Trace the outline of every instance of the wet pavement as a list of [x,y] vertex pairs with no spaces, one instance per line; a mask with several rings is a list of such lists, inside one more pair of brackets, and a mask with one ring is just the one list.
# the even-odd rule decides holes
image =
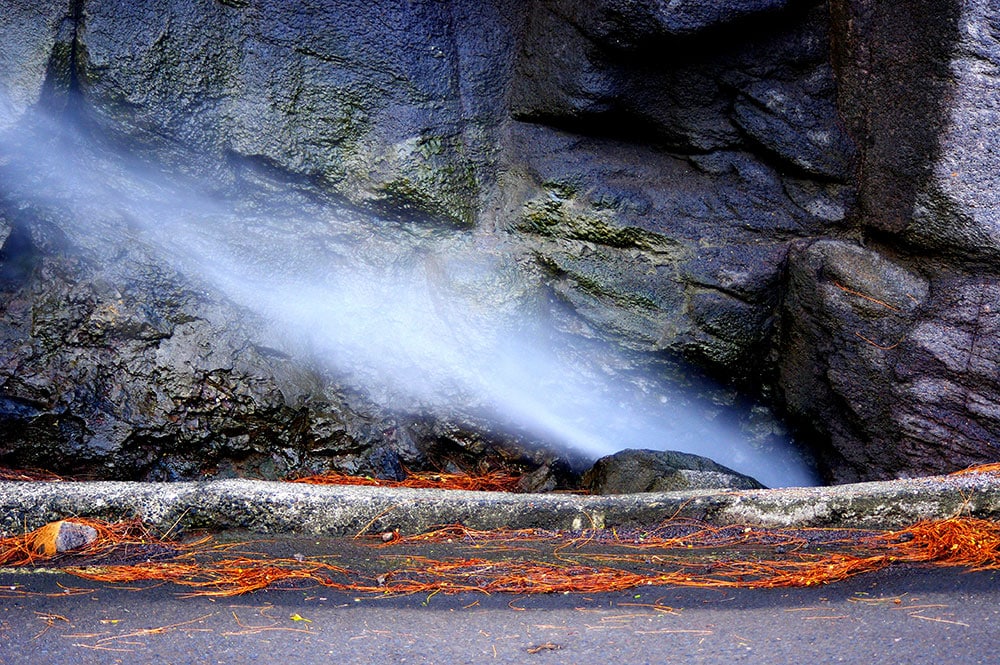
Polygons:
[[[990,474],[834,487],[698,495],[668,494],[596,497],[313,487],[244,481],[149,485],[133,483],[0,483],[0,513],[11,536],[70,515],[117,519],[136,516],[159,533],[188,529],[189,543],[198,528],[231,529],[214,537],[218,549],[193,551],[170,545],[134,545],[85,562],[67,555],[36,568],[0,568],[0,665],[51,663],[279,663],[286,665],[373,663],[560,663],[589,664],[779,662],[907,663],[994,663],[1000,650],[1000,572],[896,565],[831,584],[787,589],[695,588],[656,583],[615,592],[484,593],[491,581],[533,562],[563,567],[558,574],[613,564],[624,575],[657,573],[668,564],[699,575],[733,580],[728,564],[742,560],[785,561],[836,550],[839,528],[897,529],[925,519],[942,519],[961,514],[993,520],[1000,514],[1000,481]],[[461,523],[469,528],[586,529],[641,539],[645,530],[682,519],[702,520],[719,534],[751,524],[775,530],[825,526],[830,534],[757,539],[737,553],[727,545],[697,552],[701,569],[685,568],[682,546],[668,554],[602,543],[486,542],[480,536],[416,544],[405,537],[435,525]],[[62,566],[192,562],[204,568],[238,556],[317,573],[233,597],[189,597],[192,591],[212,589],[149,581],[114,583],[72,576]],[[433,586],[402,596],[385,590],[443,577],[430,564],[456,558],[486,558],[495,566],[485,574],[474,566],[450,571],[449,584],[480,589],[448,594]],[[337,590],[317,582],[355,586]]]
[[[6,569],[0,572],[0,664],[39,663],[375,663],[675,663],[785,662],[906,663],[993,663],[1000,648],[1000,571],[973,572],[899,566],[824,586],[771,590],[646,587],[615,593],[486,594],[482,593],[417,593],[403,596],[346,593],[311,585],[259,591],[233,597],[183,597],[190,590],[170,584],[139,582],[118,585],[88,581],[54,569]],[[317,556],[309,547],[326,548],[331,560],[370,565],[383,557],[381,548],[357,548],[352,552],[329,552],[330,542],[282,538],[243,543],[239,546],[270,557]]]

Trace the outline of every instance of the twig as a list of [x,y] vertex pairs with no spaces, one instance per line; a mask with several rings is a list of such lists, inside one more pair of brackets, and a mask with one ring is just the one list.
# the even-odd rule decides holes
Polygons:
[[368,522],[355,534],[354,538],[357,539],[363,534],[379,519],[397,508],[397,505],[392,505],[377,514]]
[[905,335],[899,339],[896,343],[888,346],[881,345],[869,338],[856,331],[853,333],[859,338],[871,345],[875,347],[885,351],[892,350],[898,347],[902,342],[905,338]]
[[839,289],[850,294],[885,307],[895,312],[901,312],[900,308],[894,306],[884,301],[872,297],[844,286],[835,280],[834,285]]
[[943,619],[932,617],[924,616],[917,613],[910,613],[909,616],[920,619],[930,621],[948,624],[958,625],[966,627],[970,627],[970,625],[966,623],[962,622]]

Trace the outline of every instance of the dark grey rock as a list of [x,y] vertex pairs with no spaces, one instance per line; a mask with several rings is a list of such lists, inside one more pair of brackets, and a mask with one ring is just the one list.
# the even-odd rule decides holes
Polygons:
[[[116,165],[109,166],[85,144],[79,146],[87,169],[111,191],[81,192],[73,181],[55,175],[57,166],[34,159],[29,164],[38,180],[27,179],[18,171],[25,156],[8,151],[7,173],[18,174],[8,192],[25,204],[3,220],[10,230],[0,251],[0,292],[4,304],[0,341],[0,457],[9,465],[47,468],[67,475],[168,480],[214,475],[277,478],[299,470],[323,471],[329,468],[382,477],[401,477],[405,468],[439,467],[459,456],[431,425],[426,410],[402,414],[342,385],[347,379],[314,362],[287,338],[260,317],[207,285],[204,266],[190,270],[157,252],[153,236],[129,227],[128,206],[145,215],[151,183]],[[450,445],[475,437],[479,446],[475,454],[460,456],[465,468],[497,462],[497,448],[517,439],[457,424],[455,412],[439,418],[454,425]],[[261,238],[238,227],[248,219],[245,215],[223,215],[220,208],[214,215],[221,235],[255,245]],[[506,448],[502,464],[532,468],[554,455],[521,447]],[[155,180],[155,189],[199,197],[163,173]],[[292,246],[310,244],[307,236],[296,236],[295,223],[287,219]],[[25,190],[38,181],[47,184],[45,198]],[[117,207],[120,216],[107,215],[107,202]],[[279,252],[281,260],[291,260],[293,252]],[[76,140],[70,134],[54,140]],[[172,224],[165,215],[157,223]],[[59,161],[69,159],[60,149]]]
[[568,0],[545,0],[544,4],[581,29],[591,39],[621,48],[647,45],[651,42],[667,40],[717,28],[761,14],[767,15],[788,5],[788,0],[732,0],[725,2],[705,3],[694,0],[683,0],[665,3],[661,0],[642,0],[636,1],[605,0],[589,3],[575,3]]
[[55,548],[57,553],[65,552],[80,548],[90,544],[96,540],[98,536],[97,530],[91,526],[67,520],[59,523],[58,533],[55,540]]
[[433,2],[375,4],[363,3],[234,6],[218,2],[179,2],[163,0],[138,7],[109,0],[88,1],[71,35],[77,72],[74,79],[92,121],[138,148],[142,147],[190,168],[189,148],[203,152],[204,173],[226,185],[242,169],[287,172],[355,203],[395,215],[420,216],[431,222],[467,226],[474,220],[481,166],[494,138],[490,124],[498,116],[497,98],[478,89],[493,89],[504,72],[502,47],[506,25],[493,4],[476,9]]
[[559,484],[555,474],[549,466],[544,465],[529,473],[522,476],[517,485],[517,491],[527,493],[542,493],[549,492],[557,488]]
[[833,55],[839,61],[841,106],[850,132],[858,142],[861,165],[860,194],[860,223],[864,227],[893,235],[894,241],[935,256],[948,255],[952,262],[987,268],[997,265],[996,171],[985,147],[997,140],[999,97],[995,86],[996,68],[1000,60],[995,36],[987,26],[996,24],[997,8],[994,3],[971,0],[950,0],[946,2],[881,3],[875,9],[858,2],[834,2],[835,29],[844,35]]
[[[739,118],[774,149],[775,141],[807,149],[812,157],[796,156],[815,169],[829,170],[842,167],[844,145],[835,129],[834,89],[825,48],[826,17],[823,12],[781,12],[757,23],[746,23],[748,17],[779,8],[784,2],[672,4],[656,3],[537,3],[520,42],[510,97],[515,117],[571,128],[582,133],[619,137],[645,143],[656,141],[683,152],[705,152],[736,147],[743,143]],[[805,87],[795,100],[751,118],[745,102],[757,92],[758,102],[766,108],[766,90],[777,88],[791,90]],[[677,35],[728,25],[726,34],[678,40]],[[787,154],[795,149],[788,145],[778,151]],[[770,135],[779,128],[779,138]]]
[[853,148],[840,125],[833,97],[833,73],[819,68],[814,76],[824,82],[825,94],[812,90],[806,91],[779,81],[757,81],[747,86],[736,100],[733,107],[735,123],[752,139],[782,159],[811,175],[845,182],[850,172],[852,152]]
[[621,85],[614,69],[609,67],[599,49],[582,37],[576,27],[543,5],[528,16],[525,37],[521,40],[512,91],[512,110],[515,115],[524,117],[571,118],[610,112]]
[[[594,329],[631,349],[662,349],[739,381],[758,376],[771,339],[785,259],[791,239],[833,232],[843,224],[854,191],[833,181],[847,179],[853,153],[838,121],[833,76],[823,44],[827,20],[819,10],[769,16],[766,29],[735,33],[723,43],[671,42],[688,29],[719,27],[738,17],[779,9],[779,3],[725,3],[704,11],[688,6],[612,3],[592,6],[540,2],[520,44],[511,102],[516,117],[535,124],[513,127],[511,158],[522,166],[519,187],[506,187],[517,230],[551,276],[552,288]],[[612,37],[617,20],[658,37],[662,50],[624,57],[622,41]]]
[[864,3],[833,2],[834,60],[845,127],[858,146],[857,207],[849,214],[861,234],[878,242],[868,248],[820,242],[794,250],[790,257],[781,361],[781,388],[793,417],[831,444],[823,448],[829,477],[837,481],[921,474],[996,460],[1000,424],[992,407],[1000,394],[995,372],[997,339],[995,316],[997,239],[995,168],[985,164],[995,128],[995,65],[1000,59],[996,41],[976,26],[996,24],[997,7],[981,2]]
[[791,187],[775,170],[743,152],[712,154],[712,167],[706,170],[704,159],[686,160],[643,146],[590,139],[527,125],[515,129],[515,147],[533,174],[524,190],[534,196],[510,202],[519,216],[516,229],[552,277],[552,288],[598,331],[636,350],[662,349],[735,377],[756,376],[762,349],[768,345],[790,239],[831,225],[830,219],[821,219],[799,205],[811,193],[818,205],[846,205],[842,191],[829,198],[821,185],[797,192],[799,203],[786,193]]
[[919,474],[942,468],[963,467],[993,459],[1000,422],[992,407],[1000,397],[995,371],[1000,357],[996,354],[997,315],[992,304],[999,295],[994,280],[938,272],[929,280],[885,259],[881,254],[851,244],[822,241],[792,253],[786,316],[787,343],[782,370],[782,385],[791,410],[831,438],[833,445],[828,466],[839,481],[902,473]]
[[[384,405],[401,403],[388,387],[363,397],[360,366],[339,375],[318,367],[261,320],[196,276],[197,257],[164,265],[135,233],[147,211],[89,203],[68,206],[79,193],[52,184],[59,164],[33,165],[15,145],[25,132],[58,145],[45,116],[74,120],[94,161],[76,170],[114,192],[160,192],[162,208],[184,207],[159,178],[189,176],[201,193],[231,202],[219,232],[236,252],[268,257],[271,265],[354,265],[350,242],[372,241],[371,264],[381,269],[425,262],[432,277],[448,255],[487,255],[505,266],[480,295],[484,310],[528,310],[557,327],[567,356],[586,357],[607,341],[626,351],[627,360],[597,361],[622,377],[646,369],[683,385],[697,380],[685,360],[750,392],[778,395],[800,435],[820,452],[828,479],[838,481],[923,473],[995,459],[998,442],[997,328],[998,176],[990,146],[998,144],[998,10],[990,0],[640,2],[562,0],[463,2],[226,3],[201,0],[38,2],[0,0],[0,176],[0,457],[103,476],[169,478],[338,467],[393,476],[402,464],[475,462],[501,442],[529,469],[548,462],[467,406],[461,414],[408,401],[405,417]],[[106,163],[123,150],[156,174],[145,182],[129,182],[129,166]]]
[[[598,22],[568,20],[570,7],[539,4],[528,14],[517,3],[368,5],[286,8],[164,1],[137,8],[106,0],[91,0],[79,14],[24,15],[16,39],[32,36],[49,59],[26,59],[12,80],[29,81],[10,115],[23,126],[38,118],[19,115],[32,103],[76,118],[86,130],[147,159],[192,173],[209,192],[246,199],[240,214],[260,215],[266,195],[321,218],[326,215],[309,197],[317,194],[432,226],[492,225],[518,230],[507,250],[537,259],[535,272],[497,282],[483,304],[503,307],[501,292],[523,292],[538,303],[549,288],[574,310],[567,320],[560,304],[546,313],[588,345],[592,338],[607,338],[635,353],[628,367],[663,366],[683,382],[686,370],[664,358],[664,351],[746,380],[757,375],[773,330],[776,290],[790,238],[817,232],[840,219],[828,213],[845,199],[825,184],[791,180],[757,158],[730,111],[738,92],[766,82],[806,89],[829,68],[813,37],[824,32],[823,13],[786,13],[758,39],[741,37],[720,51],[704,43],[688,58],[623,62],[620,45],[587,36],[591,26],[613,21],[614,5],[597,9]],[[7,422],[13,441],[41,441],[32,454],[10,443],[8,459],[47,458],[64,439],[75,452],[57,463],[99,475],[170,478],[212,473],[281,474],[285,469],[331,465],[366,473],[393,473],[391,460],[374,452],[386,445],[411,466],[437,445],[433,429],[394,416],[340,387],[345,380],[297,363],[254,317],[188,279],[189,268],[154,266],[155,260],[133,246],[116,255],[122,223],[92,210],[85,225],[69,223],[79,212],[43,212],[35,207],[16,228],[34,239],[18,253],[43,269],[11,280],[10,368],[27,376],[8,381],[9,413],[34,413]],[[725,26],[783,4],[748,2],[708,10],[692,5],[675,8],[665,24],[650,27],[650,43]],[[245,234],[234,224],[228,238],[292,248],[289,260],[312,262],[307,246],[332,244],[317,227],[303,229],[288,216],[268,234]],[[628,139],[634,119],[654,127],[655,143],[711,154],[670,155]],[[504,126],[507,112],[613,138],[608,141],[521,123]],[[405,255],[420,242],[406,230],[385,233],[386,257]],[[760,53],[777,54],[795,66],[761,64]],[[111,170],[105,176],[119,192],[134,188]],[[349,237],[368,234],[363,223],[334,231]],[[629,19],[645,25],[654,15],[651,4]],[[609,114],[615,124],[605,130],[591,121]],[[818,92],[817,109],[828,109],[829,90]],[[462,457],[484,453],[456,444]],[[501,163],[505,180],[493,187]],[[41,339],[46,354],[28,342]]]
[[796,250],[790,258],[789,285],[784,322],[785,341],[781,369],[781,385],[791,412],[809,419],[810,426],[826,433],[838,442],[832,447],[843,459],[827,459],[828,468],[837,468],[837,479],[857,478],[882,464],[886,469],[902,464],[891,447],[852,443],[862,438],[858,432],[844,429],[853,426],[880,428],[892,420],[894,371],[901,344],[930,293],[926,280],[885,259],[882,254],[842,241],[820,241]]
[[42,95],[51,60],[55,58],[57,42],[71,39],[71,15],[70,4],[59,0],[45,0],[35,3],[28,3],[5,0],[0,6],[4,19],[0,24],[0,42],[3,46],[0,50],[0,130],[14,124]]
[[582,487],[594,494],[604,495],[691,490],[722,489],[760,489],[764,487],[758,481],[701,456],[673,451],[663,451],[627,449],[613,455],[601,458],[583,475]]

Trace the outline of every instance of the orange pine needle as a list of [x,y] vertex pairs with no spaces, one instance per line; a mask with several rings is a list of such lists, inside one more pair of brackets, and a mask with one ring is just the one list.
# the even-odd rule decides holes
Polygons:
[[[66,571],[89,580],[116,584],[143,580],[172,583],[187,589],[186,596],[233,596],[282,584],[314,584],[346,592],[379,594],[492,593],[593,593],[624,590],[649,585],[658,586],[772,588],[827,584],[901,563],[940,566],[959,566],[973,570],[1000,569],[1000,524],[987,520],[959,517],[918,523],[905,529],[890,531],[799,529],[767,529],[744,526],[714,526],[690,520],[674,519],[649,532],[624,535],[611,530],[563,533],[530,529],[482,531],[454,524],[425,534],[396,539],[390,545],[451,542],[457,547],[481,548],[482,544],[529,543],[522,551],[539,554],[539,548],[551,545],[554,561],[534,561],[523,557],[438,559],[407,553],[405,566],[372,577],[315,560],[241,557],[216,560],[218,549],[205,541],[184,545],[169,543],[179,554],[174,560],[123,565],[77,566]],[[110,524],[92,520],[79,520],[98,530],[99,538],[77,554],[105,554],[124,544],[167,544],[155,538],[136,521]],[[30,548],[33,532],[0,540],[0,565],[29,565],[45,559]]]
[[421,489],[436,489],[507,492],[516,490],[520,477],[503,471],[496,471],[478,475],[459,473],[419,472],[408,474],[404,480],[399,481],[356,476],[331,471],[323,474],[306,476],[292,480],[291,482],[322,485],[340,485],[394,487]]
[[65,479],[53,473],[39,469],[12,469],[4,467],[0,467],[0,481],[33,482],[43,481],[48,482],[61,481]]
[[983,473],[996,473],[1000,472],[1000,462],[988,463],[971,466],[967,468],[953,472],[949,475],[953,476]]
[[834,286],[846,293],[850,294],[868,301],[882,306],[894,312],[899,312],[900,308],[892,305],[884,301],[865,294],[856,290],[851,289],[835,281]]
[[[72,551],[77,556],[95,556],[107,553],[121,546],[161,546],[176,550],[197,545],[197,543],[182,545],[164,540],[153,535],[139,520],[130,520],[114,523],[84,518],[72,518],[65,521],[92,527],[97,533],[97,538],[90,544]],[[46,561],[58,555],[47,548],[39,548],[35,544],[45,540],[53,525],[48,524],[32,531],[14,536],[0,538],[0,565],[16,566],[31,564],[37,561]]]

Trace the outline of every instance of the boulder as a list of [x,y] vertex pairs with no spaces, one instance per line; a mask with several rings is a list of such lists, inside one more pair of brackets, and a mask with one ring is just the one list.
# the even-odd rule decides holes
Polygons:
[[993,459],[1000,422],[995,406],[1000,398],[995,372],[1000,356],[996,353],[997,316],[990,304],[999,292],[992,280],[935,270],[926,276],[877,252],[849,242],[824,240],[795,249],[790,258],[790,283],[784,319],[785,344],[780,381],[791,412],[833,442],[822,454],[835,480],[848,481],[895,475],[925,475],[944,468],[962,468]]
[[612,455],[601,458],[582,477],[582,487],[591,493],[601,495],[692,490],[759,489],[765,487],[754,479],[719,464],[706,457],[669,450],[652,450],[626,449]]

